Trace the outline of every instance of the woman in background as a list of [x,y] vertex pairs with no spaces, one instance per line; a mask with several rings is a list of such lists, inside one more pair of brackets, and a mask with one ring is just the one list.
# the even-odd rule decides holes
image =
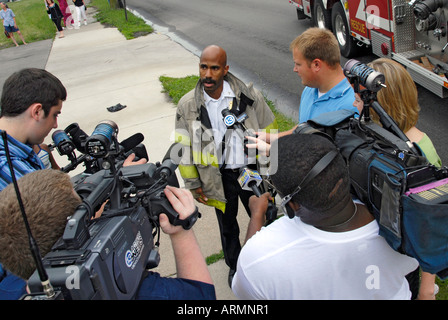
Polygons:
[[[420,148],[426,157],[428,162],[438,167],[442,166],[441,160],[430,138],[423,132],[416,127],[419,115],[420,107],[418,103],[418,94],[416,86],[412,78],[406,69],[399,63],[387,58],[378,58],[367,65],[384,75],[386,87],[381,89],[377,94],[378,103],[383,107],[387,114],[391,116],[398,126],[405,134],[411,142],[416,143]],[[417,299],[435,299],[438,289],[437,285],[435,285],[435,275],[422,271],[421,276],[420,287]],[[353,105],[358,108],[360,115],[364,104],[357,93],[356,98]],[[380,125],[379,117],[375,111],[371,108],[370,113],[371,119]],[[418,270],[410,274],[414,276],[418,275]],[[412,281],[412,276],[408,275],[408,280]]]
[[47,12],[54,23],[59,33],[59,38],[63,38],[64,36],[63,29],[61,23],[63,16],[62,12],[59,7],[57,3],[56,3],[52,0],[46,0],[47,10]]
[[[410,141],[416,143],[423,152],[430,163],[438,167],[442,166],[441,160],[430,138],[423,132],[416,127],[419,116],[420,107],[418,103],[418,94],[416,86],[412,78],[406,69],[399,63],[387,58],[378,58],[367,65],[385,76],[385,83],[386,87],[377,92],[377,100],[389,116],[391,116],[401,130],[403,131]],[[361,112],[363,107],[363,103],[357,94],[354,105]],[[373,109],[370,109],[370,118],[380,125],[379,117]]]
[[63,15],[63,19],[65,27],[69,29],[73,28],[74,21],[70,8],[69,8],[67,3],[66,0],[58,0],[59,4],[59,6]]
[[5,3],[1,2],[0,1],[0,6],[1,8],[0,13],[0,17],[3,21],[5,32],[7,32],[9,36],[13,42],[16,46],[19,46],[14,36],[14,32],[17,32],[20,37],[22,41],[25,46],[27,44],[24,39],[24,38],[17,25],[14,12],[10,9],[8,7]]

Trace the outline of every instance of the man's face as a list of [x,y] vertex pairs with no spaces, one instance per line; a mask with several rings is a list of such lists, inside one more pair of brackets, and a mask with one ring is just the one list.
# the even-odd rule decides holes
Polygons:
[[312,64],[312,62],[310,66],[309,61],[308,61],[304,58],[302,54],[297,48],[293,49],[293,54],[294,66],[293,71],[296,72],[301,79],[303,85],[311,87],[316,87],[315,84],[315,74],[313,71]]
[[200,79],[203,85],[205,92],[211,97],[215,99],[219,98],[222,92],[223,88],[223,80],[228,71],[228,68],[220,55],[214,54],[203,54],[200,61],[199,68],[200,75]]
[[53,128],[54,129],[57,128],[57,118],[61,112],[62,106],[62,101],[59,101],[58,105],[51,107],[49,114],[46,117],[43,109],[40,109],[39,114],[35,123],[34,132],[32,137],[28,143],[33,144],[41,144]]

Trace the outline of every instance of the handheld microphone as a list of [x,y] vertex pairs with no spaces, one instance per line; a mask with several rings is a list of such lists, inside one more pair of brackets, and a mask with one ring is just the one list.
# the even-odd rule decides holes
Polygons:
[[261,197],[261,192],[258,186],[262,183],[262,179],[259,173],[246,167],[242,167],[241,169],[240,167],[240,176],[238,177],[238,181],[242,189],[251,191],[252,190],[257,197]]
[[373,92],[377,92],[384,87],[386,87],[385,83],[385,79],[384,75],[377,71],[358,61],[354,59],[349,59],[344,66],[344,73],[348,76],[352,75],[357,76],[361,84],[369,90]]
[[257,137],[252,129],[246,128],[242,122],[248,117],[246,113],[243,113],[237,117],[236,115],[231,112],[228,108],[222,109],[223,121],[227,128],[234,128],[239,137],[243,142],[244,148],[244,152],[247,156],[248,150],[246,146],[247,140],[245,136]]
[[[261,197],[261,191],[259,187],[262,181],[262,179],[260,175],[257,171],[248,169],[247,167],[240,168],[240,175],[238,181],[243,190],[252,190],[257,197]],[[275,198],[273,201],[269,201],[267,210],[266,215],[266,225],[268,225],[274,221],[277,217],[278,210],[275,204]]]
[[223,121],[228,128],[236,125],[237,127],[239,124],[237,121],[236,115],[231,112],[228,108],[226,108],[222,110]]
[[242,123],[247,117],[247,114],[245,113],[242,114],[238,117],[227,108],[226,108],[222,110],[223,121],[227,128],[233,128],[237,129],[236,131],[244,141],[244,132],[249,135],[254,136],[253,132],[249,131]]

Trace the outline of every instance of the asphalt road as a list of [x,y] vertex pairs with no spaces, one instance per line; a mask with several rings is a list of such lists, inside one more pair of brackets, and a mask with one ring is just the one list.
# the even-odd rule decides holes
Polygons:
[[[198,54],[208,44],[217,44],[226,49],[231,70],[246,81],[251,81],[271,99],[282,112],[297,119],[301,91],[303,87],[299,78],[293,71],[293,63],[289,45],[295,37],[312,25],[309,20],[297,20],[295,9],[287,0],[228,0],[224,1],[214,0],[191,0],[187,1],[169,0],[126,0],[127,7],[135,10],[152,23],[157,31],[167,33],[190,50]],[[419,96],[421,111],[418,127],[430,136],[444,164],[448,165],[448,99],[441,99],[423,88],[419,87]],[[375,59],[374,55],[369,54],[355,58],[365,63]],[[346,58],[341,60],[342,65],[346,62]]]

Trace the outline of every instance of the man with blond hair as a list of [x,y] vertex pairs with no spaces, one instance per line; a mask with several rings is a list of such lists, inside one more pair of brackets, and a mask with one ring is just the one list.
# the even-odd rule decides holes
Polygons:
[[[314,118],[324,113],[345,109],[350,113],[357,113],[357,109],[353,105],[355,98],[355,93],[350,83],[346,78],[340,63],[340,52],[337,40],[329,30],[316,28],[310,28],[293,40],[290,45],[290,49],[293,55],[294,65],[293,71],[297,73],[305,87],[302,92],[300,103],[298,123],[302,123]],[[271,137],[267,134],[258,131],[258,137],[267,142],[272,142],[275,136]],[[279,133],[278,136],[282,136],[290,134],[294,131],[297,126],[287,131]]]

